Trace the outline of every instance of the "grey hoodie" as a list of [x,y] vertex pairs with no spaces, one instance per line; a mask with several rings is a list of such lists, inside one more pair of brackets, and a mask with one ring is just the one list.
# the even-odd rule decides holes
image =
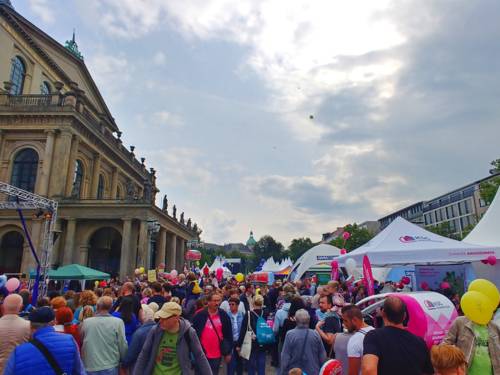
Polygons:
[[[177,342],[177,356],[181,369],[182,375],[193,375],[195,372],[191,361],[189,348],[184,336],[185,332],[189,330],[190,344],[191,351],[194,357],[194,361],[201,374],[210,374],[211,370],[196,333],[189,322],[180,317],[180,327]],[[133,375],[149,375],[153,373],[157,351],[164,332],[157,324],[149,332],[143,347],[135,365]]]

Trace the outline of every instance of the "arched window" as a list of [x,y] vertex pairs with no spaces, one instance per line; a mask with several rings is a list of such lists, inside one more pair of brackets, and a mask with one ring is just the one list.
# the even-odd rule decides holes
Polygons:
[[76,160],[75,165],[75,167],[73,179],[73,184],[72,189],[71,196],[75,198],[80,198],[82,186],[83,178],[83,165],[81,161],[80,160]]
[[43,81],[40,87],[40,91],[42,95],[50,95],[52,90],[50,85],[47,81]]
[[104,195],[104,186],[105,188],[104,178],[102,174],[99,175],[99,176],[97,192],[97,199],[103,199]]
[[38,156],[37,152],[30,148],[26,148],[17,153],[14,159],[11,178],[11,183],[12,185],[30,192],[34,192],[37,174],[38,164]]
[[23,91],[24,81],[26,73],[26,67],[23,61],[19,56],[15,56],[12,60],[11,65],[11,70],[10,81],[12,82],[12,86],[10,92],[13,95],[21,95]]

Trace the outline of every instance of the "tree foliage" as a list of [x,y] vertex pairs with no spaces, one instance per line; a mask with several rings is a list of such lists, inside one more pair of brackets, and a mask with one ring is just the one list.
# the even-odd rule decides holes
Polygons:
[[273,237],[269,235],[265,235],[259,239],[254,247],[253,252],[252,261],[252,265],[255,269],[259,264],[261,259],[267,259],[272,256],[275,261],[279,261],[283,259],[285,255],[284,252],[284,247],[281,243],[276,241]]
[[316,244],[312,242],[310,238],[296,238],[291,241],[291,243],[288,248],[288,253],[293,262],[294,261],[295,261],[307,251],[311,248],[316,245]]
[[344,240],[342,235],[336,238],[330,242],[330,244],[339,248],[345,248],[349,252],[363,245],[369,241],[373,238],[374,234],[369,231],[365,228],[360,228],[355,222],[354,224],[350,224],[344,227],[344,231],[350,233],[350,237],[344,244]]
[[[480,193],[481,197],[487,204],[491,204],[493,200],[500,185],[500,177],[496,177],[492,179],[484,182],[480,184]],[[500,159],[496,159],[490,163],[494,168],[489,172],[493,174],[500,172]]]

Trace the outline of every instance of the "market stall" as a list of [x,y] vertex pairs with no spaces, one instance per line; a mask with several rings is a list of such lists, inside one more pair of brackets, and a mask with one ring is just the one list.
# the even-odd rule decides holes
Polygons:
[[334,246],[327,244],[320,244],[310,249],[305,253],[296,261],[292,267],[289,278],[291,281],[295,281],[301,279],[304,274],[312,267],[320,265],[326,265],[330,266],[331,261],[340,255],[340,249]]

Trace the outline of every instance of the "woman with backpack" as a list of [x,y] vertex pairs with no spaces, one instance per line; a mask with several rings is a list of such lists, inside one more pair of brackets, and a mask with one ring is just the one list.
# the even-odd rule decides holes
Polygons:
[[250,320],[250,326],[252,333],[252,344],[250,357],[247,362],[248,375],[265,375],[266,357],[266,352],[268,345],[272,344],[269,339],[271,336],[274,340],[274,335],[272,329],[267,324],[268,312],[264,310],[264,298],[260,295],[256,295],[254,301],[254,309],[248,312],[244,318],[242,324],[239,338],[236,350],[239,351],[243,343],[245,335],[248,329],[248,324]]

